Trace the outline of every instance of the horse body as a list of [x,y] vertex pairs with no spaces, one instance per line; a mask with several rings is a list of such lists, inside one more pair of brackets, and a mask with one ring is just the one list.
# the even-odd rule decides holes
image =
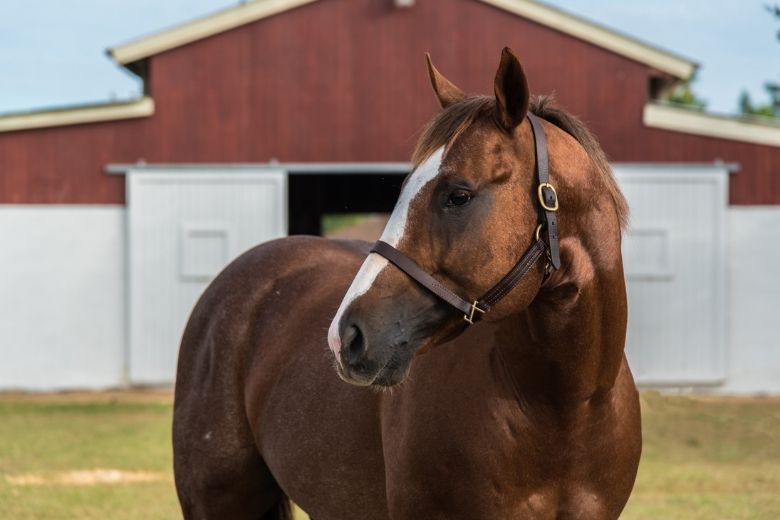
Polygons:
[[[524,325],[538,321],[533,308],[525,316],[474,326],[453,340],[416,358],[411,378],[398,388],[381,392],[345,384],[333,374],[333,360],[322,339],[334,311],[369,246],[297,237],[262,245],[239,258],[216,281],[195,310],[184,339],[176,391],[177,484],[193,518],[226,517],[223,502],[235,505],[231,518],[255,518],[287,494],[316,519],[449,518],[567,518],[612,518],[621,510],[632,484],[640,447],[633,434],[640,416],[635,388],[623,357],[614,386],[588,400],[569,399],[567,384],[555,363],[541,371],[533,328]],[[617,476],[612,470],[616,465],[630,468]],[[577,346],[568,341],[566,346],[574,357]]]
[[[213,282],[193,311],[180,350],[174,417],[174,458],[177,489],[186,518],[287,518],[283,504],[289,496],[316,520],[371,519],[618,518],[631,492],[642,446],[638,397],[625,357],[626,297],[620,253],[621,214],[612,178],[596,172],[593,144],[586,146],[575,125],[564,131],[547,122],[551,175],[560,193],[560,269],[550,271],[540,261],[481,323],[467,327],[459,315],[429,292],[369,252],[368,244],[296,236],[261,245],[236,260]],[[433,138],[402,194],[384,237],[443,282],[468,294],[479,294],[502,276],[526,247],[536,225],[533,149],[530,126],[522,123],[528,106],[527,86],[519,62],[506,50],[497,75],[496,106],[483,100],[463,101],[462,93],[430,67],[434,89],[445,109],[437,125],[449,128],[439,141]],[[559,117],[537,105],[539,116]],[[378,391],[366,385],[392,387]]]

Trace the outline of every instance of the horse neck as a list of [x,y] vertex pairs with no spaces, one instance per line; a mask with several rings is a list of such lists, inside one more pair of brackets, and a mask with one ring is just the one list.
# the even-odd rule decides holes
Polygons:
[[618,237],[615,247],[595,247],[599,254],[592,254],[583,242],[576,238],[568,238],[561,241],[562,267],[545,283],[537,297],[526,310],[503,321],[496,329],[496,342],[501,360],[514,387],[524,399],[535,399],[562,405],[584,401],[613,388],[623,360],[627,310],[625,289]]

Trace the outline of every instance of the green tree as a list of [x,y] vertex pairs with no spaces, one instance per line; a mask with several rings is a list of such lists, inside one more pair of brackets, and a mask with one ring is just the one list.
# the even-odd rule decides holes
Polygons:
[[[740,111],[744,115],[755,115],[769,117],[780,117],[780,84],[772,82],[768,82],[763,86],[769,95],[770,101],[766,103],[754,104],[750,97],[749,93],[745,90],[741,92],[739,100]],[[776,19],[780,20],[780,4],[766,4],[765,9]],[[780,29],[775,35],[780,41]]]
[[753,103],[748,92],[744,89],[740,95],[739,102],[740,110],[743,115],[755,115],[769,117],[774,117],[778,115],[774,106],[770,103],[755,105]]
[[683,83],[678,84],[669,95],[668,101],[677,104],[685,105],[698,110],[704,110],[706,107],[706,101],[698,96],[693,90],[692,84],[696,79],[695,75]]
[[[780,4],[771,4],[773,5],[766,4],[765,7],[768,12],[772,15],[779,20],[780,20]],[[776,34],[777,37],[780,41],[780,29]]]

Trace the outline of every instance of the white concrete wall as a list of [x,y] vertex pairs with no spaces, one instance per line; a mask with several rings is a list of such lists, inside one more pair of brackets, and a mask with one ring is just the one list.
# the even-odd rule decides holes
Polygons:
[[29,389],[36,390],[116,387],[122,383],[125,327],[124,318],[124,208],[120,206],[34,206],[0,205],[0,390]]
[[728,252],[727,311],[728,341],[726,384],[716,390],[721,393],[780,393],[780,206],[759,206],[745,207],[733,206],[728,209]]

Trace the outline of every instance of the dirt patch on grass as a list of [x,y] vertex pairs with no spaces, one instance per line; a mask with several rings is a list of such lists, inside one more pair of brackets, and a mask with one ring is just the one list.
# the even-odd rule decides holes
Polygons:
[[0,392],[0,401],[17,402],[91,403],[109,403],[118,402],[141,403],[173,403],[173,389],[167,388],[140,388],[97,391],[34,392]]
[[128,471],[113,469],[93,469],[89,470],[79,470],[46,474],[34,474],[6,475],[5,479],[10,484],[16,486],[35,486],[48,485],[85,486],[104,484],[124,484],[144,482],[153,482],[170,481],[172,478],[170,474],[160,472],[140,471]]

